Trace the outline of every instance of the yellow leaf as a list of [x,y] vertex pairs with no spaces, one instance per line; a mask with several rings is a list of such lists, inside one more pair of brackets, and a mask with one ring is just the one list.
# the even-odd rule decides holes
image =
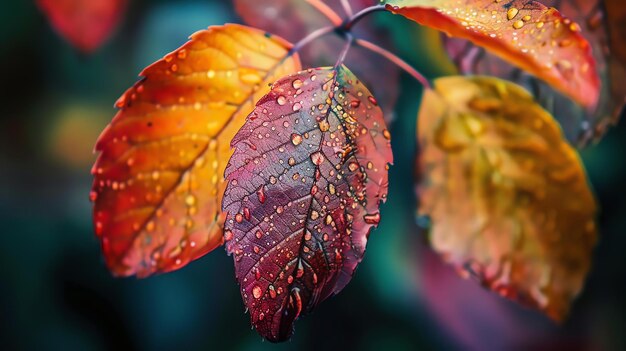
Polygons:
[[268,84],[280,77],[301,69],[298,55],[289,56],[290,43],[245,26],[231,24],[211,28],[193,34],[189,42],[144,70],[141,74],[144,78],[123,94],[116,105],[120,110],[99,138],[96,148],[100,155],[93,169],[94,181],[91,197],[94,202],[94,222],[108,266],[114,274],[126,276],[136,274],[141,277],[177,269],[223,244],[222,228],[224,215],[220,215],[221,200],[225,186],[223,173],[231,153],[230,141],[254,107],[254,102],[269,91]]
[[462,272],[476,278],[485,286],[509,298],[541,310],[556,320],[562,320],[567,314],[570,303],[579,292],[590,266],[591,253],[596,241],[596,204],[579,157],[563,137],[562,132],[552,117],[535,102],[529,93],[515,84],[489,77],[449,77],[436,80],[434,91],[426,91],[419,117],[418,136],[421,152],[418,167],[422,175],[418,189],[421,215],[429,216],[432,222],[431,237],[432,247]]

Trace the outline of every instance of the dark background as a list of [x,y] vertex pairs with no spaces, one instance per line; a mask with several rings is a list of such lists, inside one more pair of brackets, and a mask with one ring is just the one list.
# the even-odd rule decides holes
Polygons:
[[[403,76],[401,95],[392,129],[396,165],[391,170],[390,201],[384,206],[381,227],[372,234],[365,258],[350,286],[297,323],[295,336],[287,343],[276,345],[263,341],[249,325],[234,277],[232,261],[221,248],[179,271],[143,280],[113,278],[106,269],[91,224],[91,206],[88,199],[91,180],[92,148],[99,133],[115,113],[111,104],[133,83],[139,70],[182,44],[190,33],[212,24],[239,21],[226,1],[132,1],[123,21],[112,38],[92,56],[80,55],[55,34],[32,1],[4,1],[0,10],[0,224],[0,349],[64,350],[149,349],[245,350],[324,349],[396,350],[435,349],[522,350],[626,350],[626,185],[626,123],[612,130],[601,143],[581,152],[603,211],[599,218],[601,238],[595,254],[593,271],[568,320],[560,328],[537,313],[519,307],[462,280],[425,248],[414,219],[413,168],[415,153],[415,120],[421,88],[411,79]],[[401,55],[431,77],[447,73],[450,66],[428,32],[390,22],[387,14],[375,15],[392,31]]]

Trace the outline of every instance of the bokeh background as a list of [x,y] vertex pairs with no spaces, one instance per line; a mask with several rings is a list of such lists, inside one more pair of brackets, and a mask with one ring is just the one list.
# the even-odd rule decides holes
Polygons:
[[[264,341],[252,330],[238,291],[231,258],[220,249],[176,272],[143,280],[113,278],[106,270],[91,223],[91,205],[88,199],[91,181],[92,148],[99,133],[114,115],[113,103],[135,80],[139,70],[185,42],[188,34],[212,24],[239,22],[228,1],[193,0],[132,0],[122,22],[110,40],[92,56],[80,55],[53,31],[32,0],[5,1],[0,10],[0,299],[0,350],[96,350],[119,349],[160,350],[284,350],[288,349],[431,350],[626,350],[626,243],[626,123],[612,130],[602,142],[581,152],[602,209],[599,221],[601,235],[585,290],[573,306],[571,317],[559,327],[539,314],[514,305],[460,278],[427,249],[415,223],[416,198],[413,192],[413,166],[416,149],[414,129],[421,88],[410,77],[404,76],[392,131],[396,165],[392,168],[389,202],[384,206],[381,227],[372,234],[365,258],[349,287],[297,323],[295,336],[287,343],[276,345]],[[448,73],[451,66],[430,34],[387,14],[376,14],[377,21],[392,33],[400,55],[431,77]]]

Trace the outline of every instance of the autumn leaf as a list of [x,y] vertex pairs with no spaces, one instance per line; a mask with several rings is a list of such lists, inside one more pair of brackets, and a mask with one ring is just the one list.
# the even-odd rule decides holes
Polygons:
[[[626,58],[620,61],[618,53],[622,46],[622,41],[611,43],[610,34],[619,33],[618,28],[609,30],[611,25],[620,26],[626,18],[626,11],[622,11],[624,15],[619,19],[620,8],[626,9],[622,1],[602,0],[546,0],[541,2],[549,7],[555,7],[564,15],[580,25],[582,35],[589,40],[597,66],[598,73],[601,78],[601,91],[599,103],[596,108],[585,108],[573,102],[534,77],[524,73],[517,68],[465,40],[452,38],[445,38],[446,49],[462,74],[495,76],[513,81],[533,92],[538,102],[560,122],[568,139],[583,145],[604,135],[609,126],[616,124],[622,110],[626,96],[626,88],[623,82],[626,78]],[[608,14],[605,10],[605,5],[615,4]]]
[[421,154],[418,167],[422,178],[418,187],[421,215],[430,217],[432,224],[430,236],[433,248],[461,271],[479,280],[482,284],[506,297],[541,310],[555,320],[562,320],[567,314],[570,303],[580,291],[590,266],[591,253],[596,241],[596,204],[579,157],[571,146],[565,141],[558,125],[547,112],[534,102],[530,94],[517,85],[493,78],[481,77],[472,78],[450,77],[437,80],[434,91],[426,91],[419,117],[418,135]]
[[115,27],[119,22],[126,6],[126,0],[37,0],[38,7],[46,14],[51,24],[57,32],[79,50],[85,53],[90,53],[96,50],[108,38]]
[[[324,16],[305,0],[234,0],[235,9],[246,24],[263,29],[271,33],[279,35],[292,42],[296,42],[315,30],[332,24],[329,19]],[[353,68],[354,73],[366,83],[372,83],[372,91],[376,97],[387,121],[393,120],[395,106],[398,96],[398,90],[400,73],[399,69],[378,55],[358,46],[353,46],[348,54],[346,61],[356,63]],[[335,35],[329,35],[311,43],[300,50],[302,61],[309,67],[316,67],[334,64],[344,45],[345,40]],[[392,44],[388,34],[385,30],[377,27],[373,18],[363,18],[361,23],[350,30],[356,37],[369,40],[390,49]],[[354,11],[359,11],[378,2],[375,0],[351,0],[350,2]],[[339,0],[332,0],[323,2],[338,14],[344,14]]]
[[536,1],[528,0],[497,1],[489,0],[462,1],[456,0],[386,0],[387,9],[393,13],[400,14],[419,23],[444,32],[451,36],[469,40],[517,66],[546,81],[560,91],[581,103],[583,106],[594,107],[599,99],[600,82],[596,72],[595,63],[589,44],[580,33],[580,26],[561,15],[556,9],[547,7]]
[[230,154],[230,141],[254,107],[253,103],[269,90],[268,84],[277,78],[300,69],[298,55],[288,56],[289,43],[258,30],[239,25],[230,24],[211,28],[193,34],[189,42],[144,70],[141,74],[144,78],[123,94],[116,104],[120,110],[98,140],[96,148],[101,153],[93,168],[94,182],[91,196],[94,203],[94,222],[108,266],[114,274],[126,276],[136,274],[141,277],[177,269],[221,245],[223,241],[221,226],[224,218],[220,213],[221,196],[225,187],[223,173]]
[[388,181],[388,168],[392,158],[388,132],[380,108],[365,86],[346,67],[310,69],[279,80],[260,101],[232,142],[235,151],[225,172],[228,183],[221,208],[227,213],[224,236],[227,241],[227,251],[234,255],[236,275],[241,287],[242,297],[251,314],[252,323],[261,335],[273,342],[288,339],[293,331],[293,324],[298,317],[309,312],[323,300],[341,291],[349,281],[363,256],[369,233],[380,222],[379,205],[386,200]]

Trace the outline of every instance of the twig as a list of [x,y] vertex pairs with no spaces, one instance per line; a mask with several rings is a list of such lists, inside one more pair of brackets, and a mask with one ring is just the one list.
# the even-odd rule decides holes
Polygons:
[[340,28],[345,31],[349,31],[352,27],[362,19],[371,13],[381,11],[385,11],[386,9],[385,5],[375,5],[366,8],[351,16],[344,23]]
[[377,45],[366,40],[361,39],[357,39],[354,41],[357,45],[376,53],[384,57],[412,76],[426,88],[431,90],[431,85],[427,78],[426,78],[414,68],[402,59],[391,52]]
[[351,32],[346,32],[345,35],[346,42],[344,47],[334,67],[336,69],[341,66],[344,62],[347,55],[354,41],[354,37]]
[[340,26],[343,22],[342,18],[331,8],[326,4],[320,0],[307,0],[305,1],[315,8],[326,17],[330,20],[330,21],[335,27]]
[[329,26],[315,30],[299,41],[291,48],[289,52],[283,60],[291,56],[313,41],[319,38],[329,34],[335,31],[335,27]]
[[341,0],[341,4],[343,8],[346,15],[350,17],[353,16],[353,11],[351,6],[349,0]]

